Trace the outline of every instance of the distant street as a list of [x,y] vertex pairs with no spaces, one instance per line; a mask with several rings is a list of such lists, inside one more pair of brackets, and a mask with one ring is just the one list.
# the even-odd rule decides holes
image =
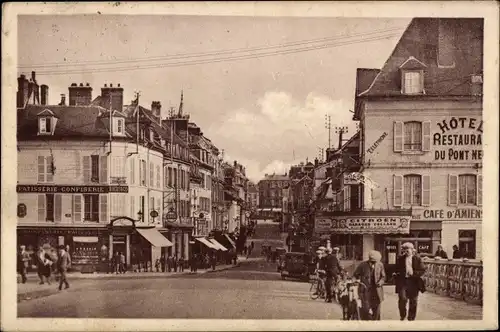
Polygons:
[[[323,301],[309,299],[309,283],[288,280],[283,281],[277,272],[275,264],[267,263],[262,260],[245,262],[239,267],[224,271],[199,275],[182,275],[165,278],[148,278],[105,280],[75,280],[72,287],[68,290],[46,297],[26,301],[18,304],[18,317],[110,318],[170,318],[269,319],[341,319],[341,309],[336,303],[328,304]],[[419,306],[419,319],[480,319],[481,308],[443,297],[425,294],[421,299]],[[398,319],[396,298],[393,287],[386,287],[387,300],[384,302],[382,319]]]

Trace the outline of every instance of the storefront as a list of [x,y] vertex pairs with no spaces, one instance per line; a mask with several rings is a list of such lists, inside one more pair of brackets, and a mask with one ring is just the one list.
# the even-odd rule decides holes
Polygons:
[[28,252],[32,258],[30,266],[31,271],[36,264],[34,256],[39,247],[43,247],[46,251],[55,256],[56,254],[56,248],[60,245],[66,246],[72,258],[72,269],[84,272],[105,271],[108,264],[108,252],[109,244],[108,231],[105,226],[86,226],[79,227],[57,226],[37,227],[19,226],[17,230],[17,236],[18,246],[25,245]]

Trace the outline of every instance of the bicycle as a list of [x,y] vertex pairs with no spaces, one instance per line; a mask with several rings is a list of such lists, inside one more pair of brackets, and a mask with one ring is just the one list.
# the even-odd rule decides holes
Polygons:
[[315,277],[311,279],[310,294],[311,299],[315,300],[319,298],[326,298],[326,287],[324,279],[320,277],[320,273],[316,272],[314,276]]
[[359,296],[359,287],[366,287],[365,284],[358,280],[351,279],[345,282],[345,287],[339,300],[343,310],[343,320],[361,320],[360,308],[361,310],[361,300]]

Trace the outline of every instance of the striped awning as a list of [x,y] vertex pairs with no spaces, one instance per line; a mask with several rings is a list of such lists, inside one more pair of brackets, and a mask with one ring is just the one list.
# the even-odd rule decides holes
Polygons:
[[212,249],[218,250],[218,249],[214,244],[204,237],[199,237],[195,239],[200,242],[209,248]]
[[224,247],[224,246],[214,239],[209,239],[209,241],[213,243],[218,249],[219,250],[223,251],[227,251],[228,249]]

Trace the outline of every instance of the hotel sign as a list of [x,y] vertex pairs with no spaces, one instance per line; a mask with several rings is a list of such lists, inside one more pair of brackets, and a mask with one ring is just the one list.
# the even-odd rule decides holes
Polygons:
[[391,216],[363,217],[337,217],[315,216],[315,232],[319,234],[324,233],[357,234],[408,234],[410,227],[410,217]]
[[78,194],[93,194],[116,193],[128,193],[128,186],[114,185],[88,186],[75,186],[53,185],[17,185],[16,189],[17,193],[55,193]]
[[438,122],[432,137],[432,141],[434,146],[434,161],[464,161],[480,163],[483,157],[482,144],[483,122],[480,118],[470,117],[451,117]]

